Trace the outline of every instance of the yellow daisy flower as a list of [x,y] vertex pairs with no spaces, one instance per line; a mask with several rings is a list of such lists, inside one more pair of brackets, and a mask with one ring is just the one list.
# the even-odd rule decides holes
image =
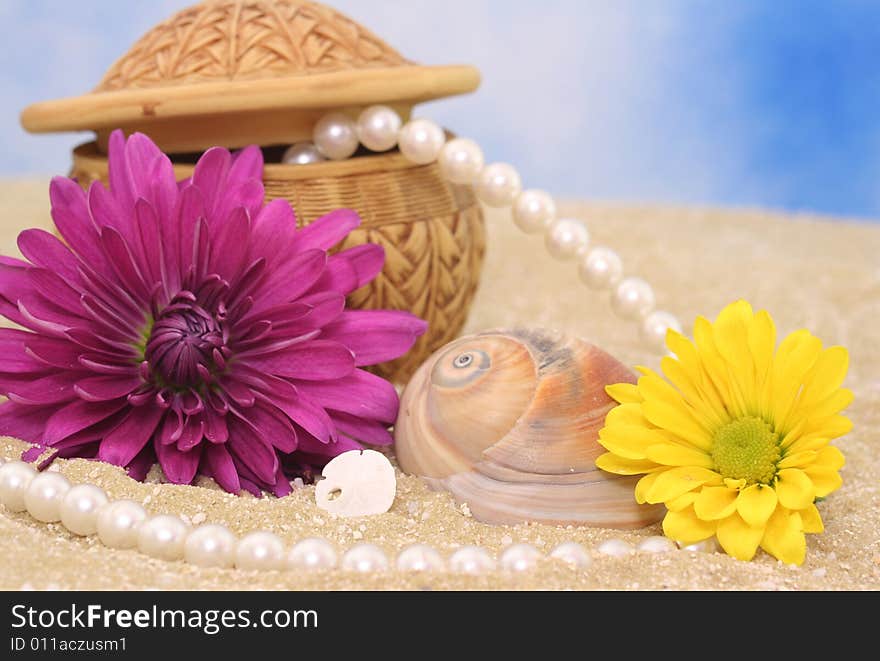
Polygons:
[[695,322],[693,342],[671,329],[667,335],[667,346],[676,357],[664,356],[660,366],[667,379],[643,367],[637,385],[623,383],[607,387],[608,393],[620,404],[608,413],[599,441],[608,451],[595,462],[603,470],[624,475],[646,474],[636,485],[635,496],[639,503],[664,503],[668,510],[662,525],[665,535],[686,545],[715,536],[725,552],[741,560],[751,560],[759,547],[786,563],[802,564],[806,550],[805,533],[822,533],[823,524],[815,503],[842,485],[838,471],[844,464],[843,454],[828,442],[849,432],[853,424],[839,413],[852,402],[852,391],[840,387],[848,369],[848,352],[840,346],[823,349],[820,340],[804,329],[786,336],[777,349],[774,321],[766,311],[754,312],[747,302],[739,301],[726,307],[713,323],[700,316]]

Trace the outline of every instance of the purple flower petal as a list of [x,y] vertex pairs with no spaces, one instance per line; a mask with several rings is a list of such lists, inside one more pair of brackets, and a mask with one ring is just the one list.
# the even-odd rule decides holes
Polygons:
[[80,367],[78,358],[83,352],[83,348],[66,338],[52,338],[30,333],[30,337],[24,340],[26,354],[38,362],[46,366],[56,367],[61,369],[72,370]]
[[152,447],[148,443],[141,451],[126,467],[128,475],[133,479],[140,481],[144,481],[150,469],[155,464],[155,454]]
[[143,383],[140,377],[136,375],[130,376],[122,376],[110,375],[108,376],[95,376],[79,380],[74,384],[73,389],[79,397],[87,401],[96,402],[111,400],[128,395]]
[[229,439],[226,445],[232,454],[252,471],[255,476],[262,482],[269,485],[274,484],[278,463],[277,456],[273,447],[267,443],[249,423],[237,417],[233,417],[228,421],[229,433]]
[[203,455],[203,462],[206,468],[205,472],[210,476],[224,489],[228,492],[237,493],[241,491],[241,485],[238,474],[232,459],[224,444],[206,446]]
[[337,320],[326,326],[322,338],[339,342],[354,351],[356,365],[361,366],[377,364],[397,358],[406,353],[427,329],[427,323],[410,313],[385,310],[345,311]]
[[327,260],[327,252],[312,249],[290,257],[269,274],[259,292],[259,304],[254,307],[254,311],[268,308],[283,302],[293,301],[311,288],[326,268]]
[[260,435],[273,446],[282,452],[288,453],[295,452],[297,445],[297,436],[289,418],[277,408],[260,403],[246,413],[246,418]]
[[75,374],[70,372],[63,372],[28,381],[17,386],[6,393],[9,399],[20,404],[34,405],[39,406],[72,401],[76,396],[74,392]]
[[228,439],[228,429],[226,421],[226,416],[220,414],[211,408],[207,408],[204,415],[205,421],[205,428],[204,433],[207,440],[212,443],[219,444],[225,443]]
[[194,478],[201,459],[202,448],[198,446],[188,451],[180,451],[174,444],[166,445],[156,444],[155,449],[159,462],[167,479],[171,482],[177,484],[190,484]]
[[280,409],[294,422],[323,443],[328,443],[336,439],[336,431],[328,414],[316,401],[301,392],[291,384],[282,379],[267,377],[268,387],[260,393],[263,400],[268,402]]
[[282,251],[293,253],[293,243],[297,235],[296,226],[296,220],[292,209],[287,201],[282,199],[276,199],[268,204],[254,217],[251,246],[252,255],[261,255],[269,261],[274,263],[274,258]]
[[357,416],[335,411],[330,411],[331,418],[339,430],[347,436],[361,443],[380,446],[386,446],[393,443],[393,438],[386,424],[363,419]]
[[30,262],[45,269],[53,269],[60,277],[76,286],[82,286],[82,281],[79,271],[79,261],[69,248],[53,235],[41,229],[28,229],[20,233],[18,237],[18,246],[22,253]]
[[310,291],[317,292],[331,291],[346,295],[358,288],[359,284],[359,279],[357,271],[351,262],[345,258],[338,255],[333,255],[328,259],[326,267],[318,280],[310,287]]
[[318,248],[323,250],[327,250],[333,247],[341,241],[354,229],[360,225],[361,220],[357,213],[350,209],[338,209],[314,221],[298,232],[296,243],[297,248],[301,251]]
[[206,151],[199,159],[194,169],[192,180],[192,185],[200,190],[203,196],[208,218],[216,218],[215,213],[216,207],[223,203],[223,192],[225,188],[227,177],[231,164],[231,155],[227,150],[219,147],[215,147]]
[[[153,435],[157,425],[165,412],[161,408],[150,406],[132,408],[126,417],[121,423],[104,437],[100,444],[98,459],[119,466],[127,466],[144,447]],[[106,409],[105,403],[93,404],[82,402],[83,405],[97,408]]]
[[90,216],[85,192],[75,181],[62,177],[54,177],[50,185],[51,215],[58,230],[63,239],[82,260],[101,273],[106,273],[105,258],[98,239],[98,231]]
[[[232,164],[228,175],[230,183],[239,182],[244,182],[250,180],[262,181],[264,161],[262,151],[257,145],[250,145],[240,150],[232,155]],[[262,195],[259,203],[262,205]]]
[[204,436],[204,423],[199,416],[189,415],[185,419],[185,423],[181,434],[175,445],[180,452],[187,452],[201,443]]
[[52,414],[54,407],[38,407],[21,405],[10,401],[0,403],[0,435],[7,436],[20,439],[29,443],[43,442],[43,433],[46,425],[46,421]]
[[396,389],[388,381],[363,370],[357,369],[352,374],[337,380],[295,382],[298,391],[306,394],[323,408],[347,413],[364,419],[384,422],[386,426],[391,424],[397,419],[399,399]]
[[[81,400],[74,401],[57,410],[46,421],[43,441],[47,445],[53,445],[67,437],[109,417],[124,406],[124,401],[94,403]],[[123,465],[128,461],[116,464]]]
[[215,229],[212,234],[216,235],[213,240],[214,248],[212,252],[212,265],[210,270],[229,280],[233,280],[239,273],[243,266],[248,254],[247,248],[250,232],[250,223],[247,213],[243,207],[237,207],[229,215],[224,225]]
[[249,366],[281,376],[305,380],[321,380],[341,378],[351,373],[355,367],[354,355],[344,344],[322,340],[314,340],[309,342],[298,344],[272,354],[249,357]]
[[385,251],[383,247],[377,244],[367,243],[337,253],[337,257],[346,259],[355,269],[358,275],[358,288],[372,281],[381,271],[384,265],[385,259]]

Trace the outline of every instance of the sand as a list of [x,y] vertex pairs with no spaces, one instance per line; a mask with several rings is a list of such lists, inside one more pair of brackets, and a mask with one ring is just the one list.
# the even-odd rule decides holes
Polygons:
[[[630,273],[644,276],[655,286],[659,307],[673,311],[689,323],[698,313],[713,317],[726,303],[741,297],[771,311],[782,334],[806,326],[829,344],[844,344],[852,354],[847,386],[856,392],[849,414],[855,423],[853,431],[837,443],[847,457],[843,487],[820,505],[827,532],[808,536],[807,560],[802,567],[786,566],[761,552],[750,564],[716,553],[679,552],[623,558],[596,557],[589,570],[575,570],[547,560],[525,575],[511,576],[498,572],[478,578],[442,573],[412,577],[398,572],[364,575],[336,571],[311,573],[202,570],[180,563],[154,560],[133,551],[111,551],[92,538],[75,538],[59,525],[40,524],[26,515],[0,511],[0,589],[668,589],[851,590],[880,588],[880,353],[877,347],[880,308],[880,226],[747,210],[686,209],[571,203],[564,210],[587,220],[594,240],[620,250]],[[263,528],[278,533],[289,543],[313,534],[326,537],[343,549],[366,540],[392,553],[413,542],[430,543],[447,554],[460,545],[479,544],[497,552],[511,542],[526,541],[547,552],[560,541],[575,540],[593,548],[604,539],[619,537],[632,541],[659,533],[659,526],[623,533],[614,530],[527,525],[499,527],[480,524],[447,495],[429,491],[419,479],[398,474],[398,494],[391,511],[382,515],[351,520],[338,519],[315,507],[313,487],[304,487],[285,499],[235,497],[208,486],[175,486],[154,482],[136,483],[112,466],[77,460],[56,462],[55,467],[73,480],[97,483],[113,497],[138,499],[151,513],[176,512],[195,522],[219,522],[239,533]],[[561,328],[592,340],[628,363],[656,366],[659,361],[639,347],[636,329],[613,318],[605,299],[578,284],[575,267],[553,263],[536,238],[521,235],[501,213],[488,216],[489,246],[482,284],[467,330],[524,324]],[[15,254],[15,234],[24,227],[49,225],[46,181],[0,181],[1,253]],[[15,458],[25,444],[0,438],[0,458]]]

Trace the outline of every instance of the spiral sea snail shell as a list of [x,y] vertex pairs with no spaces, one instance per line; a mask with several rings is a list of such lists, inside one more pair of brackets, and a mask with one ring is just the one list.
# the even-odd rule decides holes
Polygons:
[[607,384],[636,381],[633,372],[606,352],[582,340],[551,331],[520,329],[509,331],[491,331],[459,339],[436,352],[417,371],[404,392],[395,431],[396,454],[402,471],[424,477],[432,488],[448,490],[460,502],[466,502],[474,518],[488,523],[511,524],[527,521],[634,529],[658,521],[663,507],[638,505],[633,498],[634,478],[608,474],[595,467],[595,458],[605,450],[596,442],[606,414],[615,405],[604,389]]

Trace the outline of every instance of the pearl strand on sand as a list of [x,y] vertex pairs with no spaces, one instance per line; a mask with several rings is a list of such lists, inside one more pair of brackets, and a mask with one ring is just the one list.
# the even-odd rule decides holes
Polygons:
[[[328,570],[337,568],[354,572],[382,572],[394,569],[401,572],[443,572],[476,575],[498,570],[514,574],[527,571],[546,561],[561,562],[581,571],[589,568],[595,556],[625,557],[637,553],[659,553],[677,550],[676,544],[667,538],[658,536],[644,538],[637,546],[616,538],[605,540],[592,553],[581,544],[572,541],[561,543],[546,555],[528,543],[510,543],[496,559],[489,550],[478,546],[464,546],[457,549],[445,560],[439,551],[423,543],[402,548],[391,560],[381,548],[369,543],[359,543],[340,555],[330,541],[316,537],[302,539],[288,549],[276,534],[266,531],[254,531],[239,538],[223,525],[207,523],[193,528],[179,516],[164,514],[149,516],[141,505],[131,500],[110,500],[101,488],[92,484],[71,485],[67,478],[56,472],[39,473],[29,464],[18,460],[0,464],[0,503],[13,512],[27,512],[36,520],[47,523],[59,522],[75,535],[94,535],[108,548],[137,550],[151,557],[168,561],[184,561],[197,567],[232,568],[247,570]],[[715,551],[714,539],[684,548],[690,551]]]
[[638,324],[641,338],[654,352],[664,353],[667,328],[681,331],[681,324],[671,313],[655,309],[655,294],[649,283],[636,276],[624,277],[623,261],[614,250],[605,246],[590,246],[590,234],[582,221],[569,218],[557,218],[556,203],[549,193],[535,189],[523,190],[520,176],[512,165],[505,163],[486,164],[481,147],[471,139],[457,138],[447,141],[444,129],[429,119],[415,119],[403,124],[398,114],[391,107],[376,105],[365,108],[356,120],[343,113],[333,112],[318,120],[313,133],[313,141],[294,144],[284,155],[284,163],[302,165],[327,160],[344,160],[353,155],[361,144],[372,152],[383,152],[397,147],[410,162],[423,165],[437,161],[444,177],[452,183],[473,185],[477,197],[489,207],[510,208],[515,226],[529,234],[543,234],[546,250],[558,261],[577,261],[579,278],[590,289],[609,292],[612,309],[621,319]]

